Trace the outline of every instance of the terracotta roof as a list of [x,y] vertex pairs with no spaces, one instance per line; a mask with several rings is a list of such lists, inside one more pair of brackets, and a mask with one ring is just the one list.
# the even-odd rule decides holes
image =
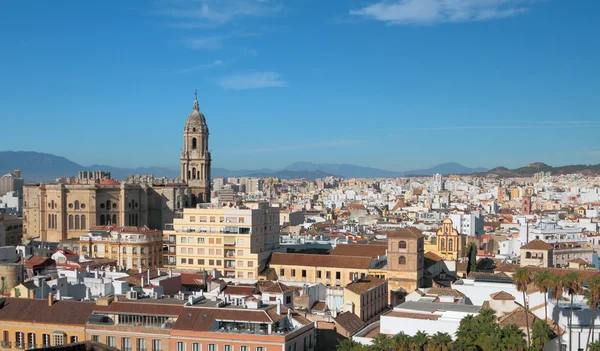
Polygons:
[[377,258],[379,256],[387,256],[387,246],[373,245],[344,244],[338,244],[334,249],[328,251],[330,255],[360,256],[369,256],[373,258]]
[[117,181],[112,179],[104,179],[97,182],[98,185],[120,185],[120,182]]
[[294,296],[294,304],[295,308],[301,308],[308,309],[309,297],[308,295],[302,295],[298,296]]
[[95,303],[90,302],[72,301],[55,301],[50,307],[47,299],[9,298],[5,298],[0,300],[5,302],[0,303],[0,321],[17,321],[39,323],[52,324],[82,325],[86,324],[88,317],[96,306]]
[[490,302],[487,300],[483,302],[482,307],[483,308],[491,308],[490,306]]
[[586,265],[589,263],[581,258],[574,258],[576,259],[572,259],[567,262],[572,263],[570,262],[575,263],[582,265]]
[[27,268],[32,269],[52,265],[54,262],[54,260],[48,257],[37,256],[33,256],[28,259],[23,262],[22,262]]
[[325,311],[327,310],[327,306],[325,302],[323,301],[316,301],[311,308],[311,310],[318,311]]
[[461,298],[466,296],[461,292],[457,290],[451,288],[441,287],[435,287],[430,289],[429,289],[426,294],[428,295],[447,296],[452,296],[456,298]]
[[[142,273],[139,273],[139,270],[131,269],[127,271],[127,274],[131,274],[129,276],[116,279],[116,280],[121,281],[126,281],[132,286],[141,286],[141,281],[143,276],[145,285],[149,283],[147,280],[147,270]],[[150,278],[153,279],[162,276],[166,276],[166,274],[160,274],[160,270],[156,269],[150,269]]]
[[256,292],[258,292],[256,287],[254,286],[245,286],[227,285],[223,291],[224,294],[229,295],[244,295],[242,296],[252,295]]
[[553,246],[541,240],[537,239],[532,241],[531,241],[527,244],[521,247],[521,249],[542,250],[552,250]]
[[492,294],[490,294],[491,299],[494,300],[515,300],[515,297],[509,293],[508,293],[504,291],[500,291]]
[[365,326],[365,324],[358,316],[353,313],[347,311],[340,314],[334,319],[335,323],[339,325],[351,336],[355,334]]
[[[519,306],[514,310],[508,313],[503,316],[498,320],[498,324],[502,327],[509,325],[514,325],[520,328],[526,328],[526,315],[524,307]],[[528,312],[529,326],[531,328],[534,322],[539,319],[536,315],[531,312]]]
[[517,270],[516,269],[520,268],[520,264],[502,263],[501,264],[497,264],[494,270],[494,272],[514,272]]
[[406,318],[413,319],[432,320],[436,320],[440,318],[440,315],[430,314],[421,313],[405,312],[393,311],[386,314],[384,315],[387,317],[391,317]]
[[181,283],[182,285],[203,286],[204,284],[204,274],[183,273],[183,272],[180,274],[181,278]]
[[557,268],[547,268],[541,267],[527,266],[528,270],[533,273],[543,270],[547,270],[551,273],[555,275],[563,276],[570,272],[577,272],[581,276],[583,281],[586,281],[592,277],[600,274],[600,271],[594,269],[578,270],[580,269]]
[[347,289],[357,294],[361,294],[384,283],[385,281],[381,279],[374,276],[369,275],[364,278],[346,285],[345,289]]
[[403,228],[399,230],[383,231],[379,233],[382,234],[387,234],[388,237],[397,238],[411,238],[418,239],[424,237],[424,236],[420,230],[414,227],[406,227],[408,228]]
[[[371,257],[350,256],[336,255],[301,254],[293,253],[272,253],[270,265],[287,265],[300,266],[346,268],[366,269],[370,268],[372,259]],[[300,272],[296,272],[296,274],[300,274]]]
[[433,261],[438,262],[443,261],[443,258],[433,252],[429,251],[424,254],[424,258]]
[[295,291],[295,289],[291,287],[281,283],[277,281],[261,281],[257,282],[257,287],[261,293],[284,293],[291,292]]

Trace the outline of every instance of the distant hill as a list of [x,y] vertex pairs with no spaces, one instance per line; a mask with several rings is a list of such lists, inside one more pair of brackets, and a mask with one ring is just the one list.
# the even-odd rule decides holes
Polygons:
[[439,164],[430,168],[402,172],[403,176],[413,175],[417,176],[418,175],[433,175],[437,173],[446,175],[449,174],[469,174],[474,173],[485,172],[489,170],[482,167],[470,168],[454,162],[450,162],[448,163]]
[[541,162],[535,162],[523,167],[517,168],[512,170],[505,167],[497,167],[486,172],[476,174],[481,176],[498,177],[528,177],[539,172],[549,172],[553,175],[570,174],[600,175],[600,164],[594,165],[572,165],[553,167]]
[[277,171],[270,173],[251,173],[246,176],[253,177],[271,177],[285,179],[299,179],[304,178],[308,179],[313,180],[317,178],[322,178],[330,176],[339,177],[336,175],[324,172],[319,170],[311,171],[302,171],[280,170],[282,171]]

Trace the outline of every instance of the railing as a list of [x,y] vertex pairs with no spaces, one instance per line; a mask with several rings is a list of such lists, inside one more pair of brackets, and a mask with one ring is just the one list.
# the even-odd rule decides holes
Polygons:
[[10,348],[12,347],[12,343],[9,341],[1,341],[0,343],[0,347],[6,348]]
[[15,348],[20,349],[24,349],[25,347],[24,348],[25,344],[22,342],[15,342]]

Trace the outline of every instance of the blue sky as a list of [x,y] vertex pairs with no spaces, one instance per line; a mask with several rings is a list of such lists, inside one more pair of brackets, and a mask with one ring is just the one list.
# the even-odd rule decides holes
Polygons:
[[0,150],[27,150],[59,154],[84,165],[105,164],[116,166],[177,166],[182,143],[181,135],[185,119],[193,107],[194,89],[198,90],[200,106],[209,124],[214,167],[241,168],[281,167],[296,161],[350,163],[393,170],[408,170],[453,160],[468,166],[519,166],[539,160],[554,165],[577,163],[600,163],[600,41],[599,1],[595,0],[442,0],[336,1],[225,0],[221,1],[73,1],[45,2],[4,1],[0,6],[0,107],[1,127]]

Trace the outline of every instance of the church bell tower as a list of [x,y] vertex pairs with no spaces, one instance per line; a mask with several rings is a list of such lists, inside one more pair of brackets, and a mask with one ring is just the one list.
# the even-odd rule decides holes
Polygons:
[[181,155],[181,178],[189,187],[192,193],[191,205],[193,206],[197,203],[206,202],[210,202],[210,180],[211,158],[208,146],[209,131],[206,122],[205,117],[200,111],[196,93],[193,110],[189,115],[186,122],[183,133],[183,151]]

